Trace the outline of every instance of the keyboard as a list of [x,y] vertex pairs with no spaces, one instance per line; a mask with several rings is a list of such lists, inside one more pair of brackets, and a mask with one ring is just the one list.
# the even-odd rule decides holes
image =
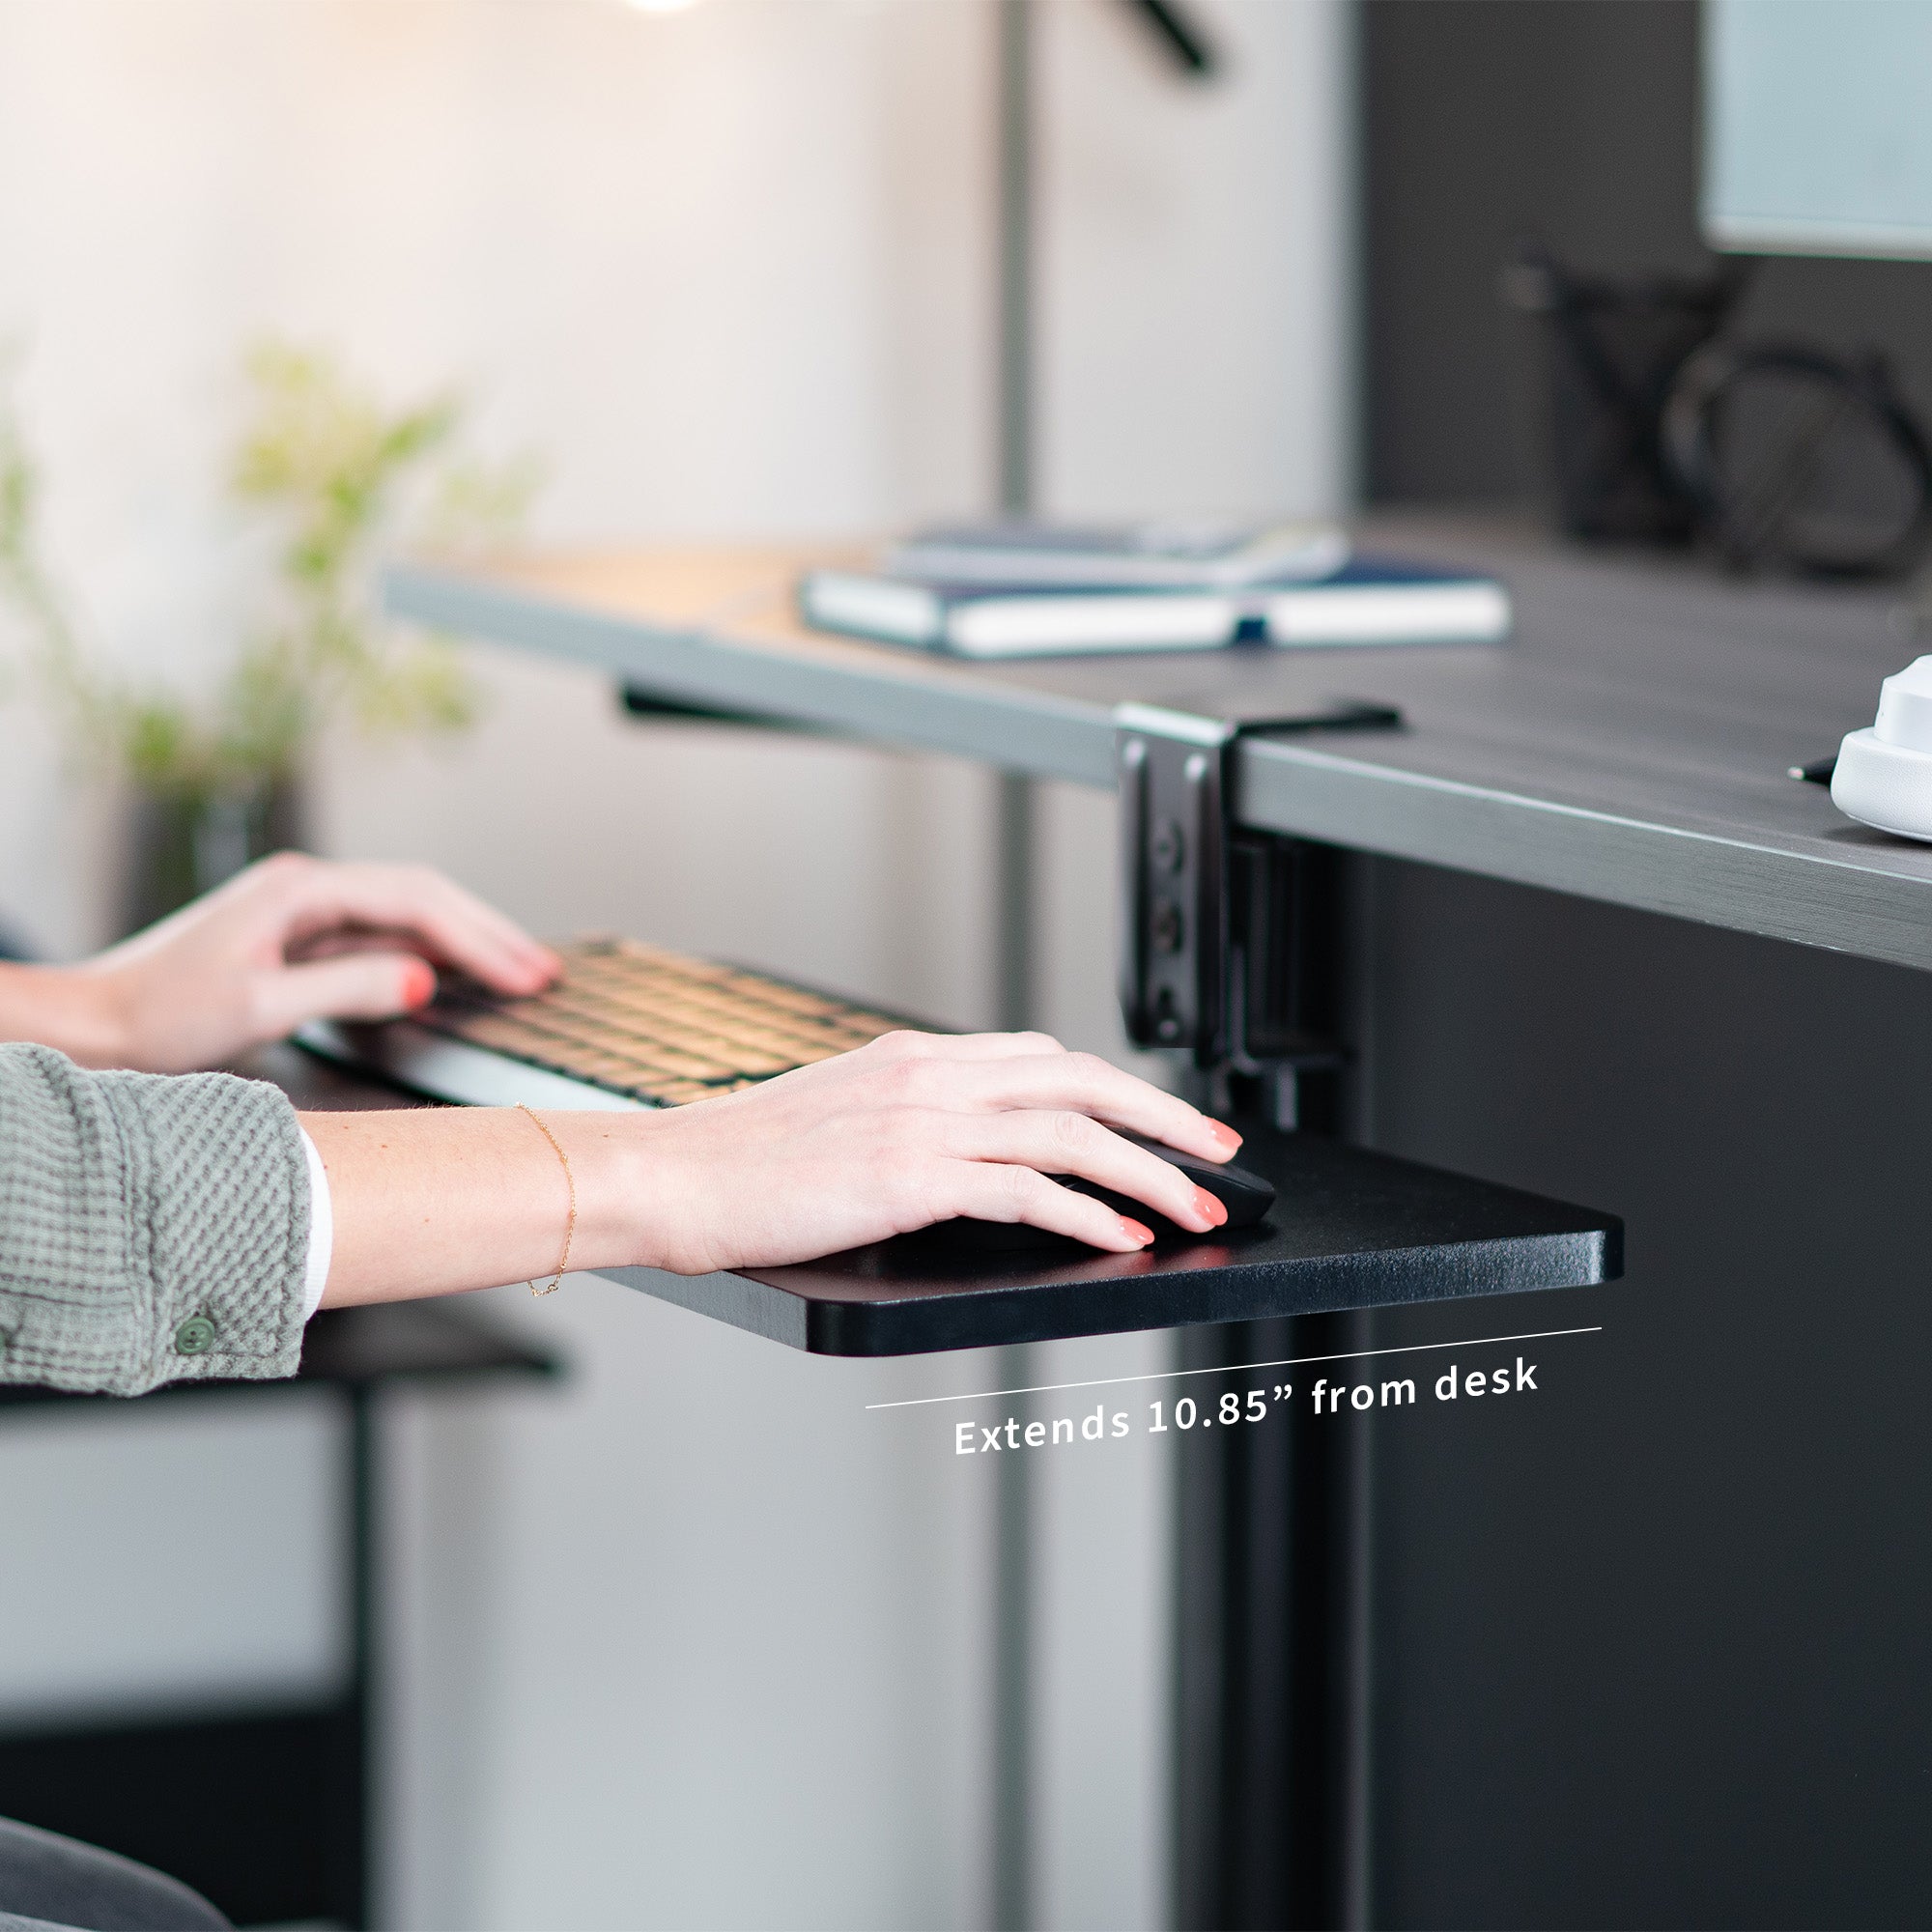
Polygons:
[[297,1033],[297,1042],[325,1058],[372,1072],[437,1098],[473,1104],[620,1109],[675,1106],[724,1094],[843,1052],[914,1022],[762,975],[623,938],[594,937],[558,947],[565,968],[559,982],[534,997],[506,999],[456,975],[445,975],[432,1005],[408,1018],[378,1023],[316,1022]]

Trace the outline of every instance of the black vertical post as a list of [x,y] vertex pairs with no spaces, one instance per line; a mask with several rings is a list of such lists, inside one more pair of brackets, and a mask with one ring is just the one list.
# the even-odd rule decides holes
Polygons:
[[[1183,1928],[1334,1927],[1363,1922],[1366,1913],[1367,1513],[1370,1438],[1366,1418],[1315,1414],[1310,1393],[1320,1366],[1270,1373],[1295,1386],[1286,1416],[1264,1429],[1191,1435],[1179,1445],[1176,1703],[1175,1922]],[[1267,854],[1265,900],[1236,908],[1246,946],[1251,1038],[1335,1040],[1343,1031],[1348,960],[1341,856],[1318,847],[1281,845]],[[1180,1357],[1185,1368],[1359,1350],[1371,1345],[1368,1317],[1341,1315],[1182,1332]],[[1344,1076],[1332,1066],[1283,1075],[1295,1083],[1283,1107],[1303,1131],[1340,1133],[1349,1123]]]
[[[1291,1415],[1268,1429],[1192,1437],[1180,1445],[1177,1690],[1176,1922],[1182,1927],[1241,1932],[1360,1924],[1366,1916],[1362,1754],[1366,1747],[1364,1508],[1370,1440],[1365,1418],[1315,1415],[1307,1393],[1317,1371],[1297,1371]],[[1182,1367],[1345,1351],[1367,1346],[1364,1318],[1342,1316],[1192,1332],[1181,1343]]]

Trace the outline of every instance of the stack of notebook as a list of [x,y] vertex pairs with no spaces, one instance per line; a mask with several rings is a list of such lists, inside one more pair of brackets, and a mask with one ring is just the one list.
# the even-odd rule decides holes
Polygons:
[[1512,614],[1506,590],[1489,578],[1411,561],[1354,554],[1343,532],[1326,525],[1159,524],[1088,529],[1028,523],[997,523],[929,530],[888,552],[871,571],[823,569],[806,573],[798,587],[802,615],[818,628],[980,659],[1143,650],[1209,649],[1239,643],[1296,647],[1498,641],[1508,634]]

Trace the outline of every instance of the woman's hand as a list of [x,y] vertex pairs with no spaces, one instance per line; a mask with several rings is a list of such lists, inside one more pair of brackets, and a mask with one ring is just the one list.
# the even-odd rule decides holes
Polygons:
[[1134,1251],[1154,1238],[1146,1227],[1046,1177],[1078,1176],[1148,1205],[1181,1227],[1203,1234],[1226,1222],[1226,1208],[1173,1166],[1108,1130],[1118,1126],[1218,1162],[1232,1156],[1241,1138],[1185,1102],[1091,1055],[1071,1053],[1043,1034],[932,1036],[907,1032],[716,1100],[670,1110],[649,1121],[638,1168],[647,1261],[683,1274],[801,1261],[958,1217],[1026,1223],[1112,1251]]
[[[1045,1178],[1077,1174],[1153,1208],[1180,1226],[1203,1234],[1225,1223],[1225,1208],[1169,1163],[1108,1131],[1120,1126],[1219,1162],[1234,1154],[1240,1136],[1179,1099],[1103,1062],[1035,1034],[943,1037],[902,1033],[727,1096],[654,1113],[543,1111],[542,1120],[568,1154],[578,1206],[570,1265],[586,1269],[638,1264],[687,1273],[799,1262],[961,1216],[1031,1224],[1115,1252],[1134,1252],[1152,1240],[1148,1228]],[[517,1111],[433,1107],[406,1113],[326,1112],[302,1117],[324,1158],[333,1198],[334,1246],[326,1305],[454,1292],[550,1272],[558,1263],[569,1195],[554,1150]]]
[[290,852],[266,859],[176,914],[76,969],[14,968],[0,987],[0,1037],[43,1040],[88,1064],[171,1073],[213,1065],[322,1017],[381,1019],[421,1008],[435,994],[435,964],[457,967],[502,993],[529,994],[549,983],[560,969],[555,955],[492,908],[432,869],[417,866],[332,863]]

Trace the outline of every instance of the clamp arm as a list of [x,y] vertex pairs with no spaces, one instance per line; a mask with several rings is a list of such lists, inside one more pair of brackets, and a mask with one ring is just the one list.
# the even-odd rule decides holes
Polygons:
[[1262,1071],[1266,1065],[1334,1063],[1339,1049],[1265,996],[1286,950],[1296,951],[1310,902],[1310,867],[1297,863],[1293,841],[1237,838],[1233,803],[1235,748],[1243,735],[1399,727],[1401,714],[1384,705],[1342,700],[1301,717],[1231,722],[1136,702],[1115,710],[1121,821],[1120,997],[1128,1037],[1141,1046],[1186,1051],[1203,1070]]

